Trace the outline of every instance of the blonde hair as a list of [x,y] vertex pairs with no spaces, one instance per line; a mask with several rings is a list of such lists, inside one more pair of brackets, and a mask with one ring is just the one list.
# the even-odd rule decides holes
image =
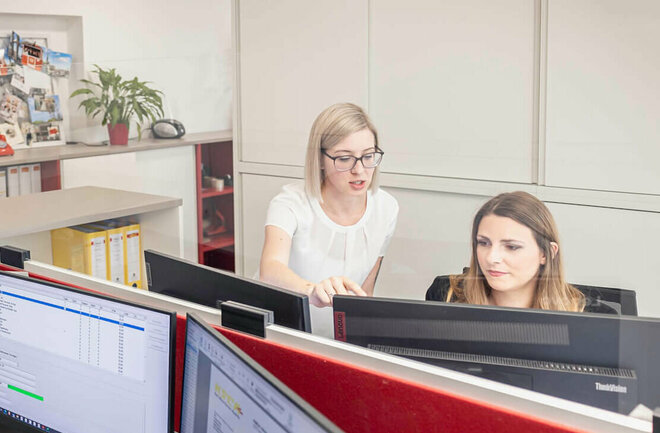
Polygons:
[[559,245],[558,232],[555,222],[548,208],[534,196],[525,192],[518,191],[498,195],[484,204],[475,216],[472,228],[472,250],[470,267],[463,275],[450,275],[450,287],[454,293],[456,302],[475,304],[487,304],[491,289],[478,263],[477,254],[477,233],[482,219],[490,214],[509,218],[531,229],[536,242],[546,258],[545,264],[540,265],[537,277],[537,285],[531,308],[567,311],[583,311],[586,302],[583,294],[565,281],[560,249],[554,254],[551,241]]
[[[305,190],[308,196],[321,200],[321,189],[325,176],[322,167],[322,161],[323,155],[321,150],[329,150],[350,135],[366,128],[373,133],[376,148],[379,148],[377,131],[371,120],[361,107],[351,103],[337,103],[327,108],[320,113],[313,124],[309,136],[305,167]],[[378,190],[379,167],[375,167],[370,187],[371,192]]]

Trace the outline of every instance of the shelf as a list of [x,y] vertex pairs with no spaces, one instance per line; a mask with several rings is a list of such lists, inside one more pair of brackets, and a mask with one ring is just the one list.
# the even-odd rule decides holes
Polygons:
[[211,188],[203,188],[202,191],[202,195],[201,193],[202,199],[203,199],[220,196],[233,194],[233,186],[229,186],[224,188],[222,191],[217,191]]
[[14,156],[5,156],[0,159],[0,166],[7,166],[36,163],[40,162],[71,159],[150,150],[201,144],[204,143],[231,142],[232,138],[231,130],[198,133],[191,133],[177,139],[165,139],[145,138],[140,141],[130,140],[127,145],[116,145],[88,146],[81,144],[41,147],[34,147],[22,149],[16,149]]
[[228,247],[234,245],[234,232],[226,232],[212,238],[207,242],[200,244],[200,249],[202,253],[208,252],[209,251]]
[[142,214],[181,206],[182,199],[91,186],[79,187],[0,199],[0,213],[3,223],[0,229],[0,239],[45,231],[58,228],[131,215]]

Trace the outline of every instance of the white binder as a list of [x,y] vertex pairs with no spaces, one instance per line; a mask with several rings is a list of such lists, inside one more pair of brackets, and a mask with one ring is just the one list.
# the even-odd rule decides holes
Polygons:
[[31,170],[31,193],[38,193],[42,191],[41,184],[41,166],[38,162],[37,164],[32,164],[30,168]]
[[7,196],[10,197],[18,196],[20,194],[19,189],[19,166],[11,166],[7,168]]
[[30,165],[23,165],[19,167],[19,195],[24,195],[31,194],[32,190],[31,181],[31,169]]

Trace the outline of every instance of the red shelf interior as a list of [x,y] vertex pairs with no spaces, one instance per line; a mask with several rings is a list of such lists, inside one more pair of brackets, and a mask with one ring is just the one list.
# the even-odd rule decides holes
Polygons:
[[55,160],[53,161],[45,161],[41,162],[41,189],[43,192],[48,191],[57,190],[61,189],[60,160]]
[[[217,191],[212,188],[203,188],[201,171],[202,163],[205,168],[206,174],[218,178],[222,178],[229,174],[233,175],[232,142],[223,142],[219,143],[207,143],[198,145],[196,149],[197,163],[197,205],[198,215],[197,219],[198,225],[198,259],[199,263],[233,272],[235,268],[234,243],[234,229],[233,186],[225,186],[222,191]],[[212,230],[223,224],[226,229],[226,232],[205,240],[203,227],[207,226]]]
[[201,243],[202,252],[206,252],[212,250],[219,249],[235,245],[234,244],[234,232],[227,232],[213,237],[207,242]]
[[201,193],[202,199],[203,199],[220,196],[233,194],[233,187],[227,187],[227,186],[221,191],[216,191],[215,189],[209,188],[203,188],[202,191],[202,195]]

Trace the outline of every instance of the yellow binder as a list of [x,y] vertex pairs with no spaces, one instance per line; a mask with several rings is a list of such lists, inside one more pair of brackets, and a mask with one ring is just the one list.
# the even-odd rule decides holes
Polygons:
[[111,221],[106,221],[85,225],[85,226],[97,228],[106,232],[106,254],[107,280],[117,283],[126,284],[126,263],[125,250],[124,235],[121,227],[115,224]]
[[126,264],[126,284],[133,287],[142,288],[142,278],[143,260],[140,223],[124,221],[121,228],[124,235]]
[[51,231],[51,239],[54,265],[100,278],[107,279],[106,248],[106,231],[91,227],[79,226],[57,229]]

